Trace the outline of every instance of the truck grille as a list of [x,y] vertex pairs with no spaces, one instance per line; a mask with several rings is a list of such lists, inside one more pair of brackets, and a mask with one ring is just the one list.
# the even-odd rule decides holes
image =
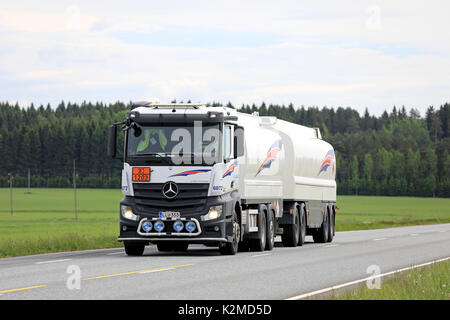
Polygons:
[[161,211],[179,211],[184,214],[197,213],[202,212],[205,208],[209,188],[209,184],[188,183],[178,184],[178,195],[173,199],[167,199],[162,193],[163,183],[135,183],[133,185],[135,202],[139,211],[151,214],[157,214]]

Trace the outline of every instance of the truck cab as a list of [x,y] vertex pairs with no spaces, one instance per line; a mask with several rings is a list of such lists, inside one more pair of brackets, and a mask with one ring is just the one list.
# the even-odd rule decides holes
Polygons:
[[120,235],[118,240],[123,242],[128,254],[140,254],[146,244],[155,243],[161,251],[186,250],[189,243],[200,243],[228,248],[236,235],[233,229],[233,220],[237,224],[236,210],[240,210],[238,167],[239,157],[243,155],[242,128],[235,123],[237,119],[234,109],[220,108],[209,108],[196,104],[170,104],[166,105],[147,103],[135,104],[133,109],[127,113],[125,122],[111,126],[109,155],[115,156],[116,129],[121,125],[125,133],[121,192],[124,196],[120,203]]

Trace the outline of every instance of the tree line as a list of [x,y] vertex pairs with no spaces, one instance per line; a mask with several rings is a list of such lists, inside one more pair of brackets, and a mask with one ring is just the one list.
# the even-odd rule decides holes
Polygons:
[[[366,110],[362,116],[353,108],[303,107],[295,108],[293,104],[286,105],[243,105],[237,108],[240,112],[250,113],[257,112],[262,116],[273,116],[302,125],[321,128],[322,138],[333,145],[336,151],[338,194],[429,196],[450,197],[450,192],[450,103],[445,103],[437,109],[429,107],[424,117],[414,108],[408,111],[403,107],[386,111],[379,117],[372,115]],[[71,187],[73,180],[73,159],[77,168],[77,186],[95,188],[120,188],[121,161],[111,159],[106,156],[108,126],[114,122],[122,121],[131,104],[120,102],[110,104],[85,102],[78,104],[61,102],[55,109],[51,105],[35,107],[32,103],[27,109],[5,102],[0,104],[0,148],[3,157],[0,163],[0,187],[8,186],[8,173],[14,174],[14,186],[27,186],[27,173],[30,168],[32,187]],[[211,102],[207,106],[219,106],[219,102]],[[236,108],[229,102],[226,106]]]

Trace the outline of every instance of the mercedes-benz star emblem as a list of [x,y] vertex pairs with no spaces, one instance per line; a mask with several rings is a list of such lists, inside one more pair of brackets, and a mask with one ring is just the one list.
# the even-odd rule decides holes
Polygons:
[[178,187],[176,183],[174,182],[169,181],[163,185],[162,192],[162,193],[166,198],[171,199],[175,198],[177,196],[178,192]]

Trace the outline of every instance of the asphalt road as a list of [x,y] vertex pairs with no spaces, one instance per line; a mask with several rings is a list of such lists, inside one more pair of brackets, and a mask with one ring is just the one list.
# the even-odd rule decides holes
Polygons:
[[[450,224],[444,224],[361,231],[337,232],[332,244],[314,244],[311,237],[307,237],[307,242],[303,247],[283,248],[279,242],[273,251],[239,253],[235,256],[221,256],[216,249],[198,245],[191,245],[187,253],[159,253],[155,247],[149,246],[142,257],[127,257],[122,249],[109,249],[58,253],[0,259],[0,300],[5,299],[285,299],[332,286],[368,277],[367,268],[372,265],[377,265],[382,273],[450,256]],[[81,280],[77,282],[77,270]]]

